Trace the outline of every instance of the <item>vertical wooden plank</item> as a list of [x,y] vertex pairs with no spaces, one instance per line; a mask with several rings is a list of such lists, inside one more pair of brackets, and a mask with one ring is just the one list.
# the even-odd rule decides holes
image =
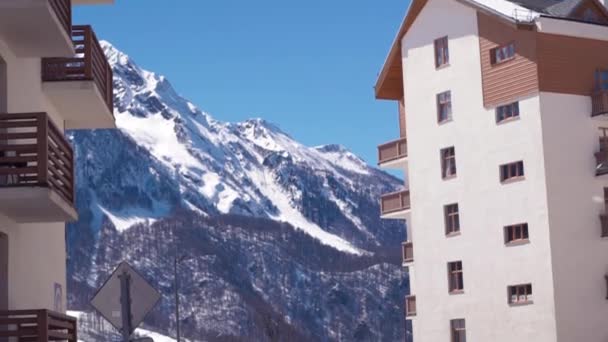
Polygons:
[[400,130],[400,137],[405,139],[406,135],[406,117],[404,99],[403,97],[398,103],[399,126]]
[[39,185],[47,186],[48,182],[48,120],[46,113],[36,113],[37,129],[37,134],[36,143],[38,147],[37,150],[38,181]]
[[83,26],[84,42],[84,47],[85,73],[85,77],[89,78],[93,78],[92,71],[92,30],[90,26]]
[[48,322],[48,314],[47,310],[38,310],[37,313],[37,325],[38,335],[37,333],[38,342],[47,342],[49,341]]

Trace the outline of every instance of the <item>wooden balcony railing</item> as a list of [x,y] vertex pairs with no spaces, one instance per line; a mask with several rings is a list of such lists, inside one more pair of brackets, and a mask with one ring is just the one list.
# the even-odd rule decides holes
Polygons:
[[381,197],[381,214],[384,215],[404,210],[410,210],[410,197],[409,190],[402,191],[386,194]]
[[598,90],[593,93],[591,97],[592,97],[592,110],[591,117],[596,116],[604,114],[608,114],[608,90]]
[[46,310],[21,310],[19,311],[0,311],[0,340],[4,341],[7,337],[9,341],[33,341],[37,342],[56,341],[78,342],[77,329],[77,322],[76,318],[62,314]]
[[411,296],[405,296],[405,305],[406,317],[409,317],[416,316],[416,296],[409,295]]
[[601,216],[600,214],[601,230],[601,237],[608,237],[608,214],[602,214]]
[[405,242],[403,243],[402,244],[402,253],[403,263],[407,263],[412,262],[414,261],[413,248],[413,242]]
[[73,26],[72,31],[72,38],[76,52],[76,56],[72,58],[44,58],[42,61],[42,79],[46,82],[69,81],[94,81],[111,113],[113,110],[113,82],[112,84],[113,73],[110,66],[91,26]]
[[71,0],[49,0],[50,6],[51,6],[64,29],[67,35],[69,36],[71,35],[72,19],[72,7]]
[[47,187],[53,190],[70,204],[74,206],[74,172],[73,151],[61,132],[52,122],[46,113],[21,113],[17,114],[0,114],[0,187],[31,187],[36,186]]
[[402,158],[407,157],[407,138],[402,138],[397,140],[386,143],[382,145],[378,146],[378,164],[382,164],[388,162]]
[[608,137],[600,137],[599,142],[599,152],[595,153],[596,163],[596,174],[599,175],[608,174]]

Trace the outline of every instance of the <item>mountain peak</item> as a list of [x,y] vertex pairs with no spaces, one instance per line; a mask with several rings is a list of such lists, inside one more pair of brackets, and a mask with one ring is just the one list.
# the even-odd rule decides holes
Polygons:
[[315,149],[321,152],[330,153],[337,152],[346,153],[350,153],[350,150],[349,150],[344,146],[340,144],[328,144],[324,145],[316,146]]

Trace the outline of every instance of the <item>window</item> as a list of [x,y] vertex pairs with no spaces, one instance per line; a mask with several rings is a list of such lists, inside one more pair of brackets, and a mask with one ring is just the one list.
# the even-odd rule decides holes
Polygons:
[[518,179],[524,177],[524,168],[523,161],[520,161],[512,163],[501,165],[500,170],[500,178],[501,182]]
[[449,64],[449,57],[448,40],[447,36],[434,40],[435,54],[435,64],[437,68]]
[[441,160],[442,178],[444,179],[456,176],[456,168],[455,151],[454,147],[450,147],[441,150],[440,155],[441,153]]
[[608,70],[597,70],[595,76],[596,74],[596,90],[608,90]]
[[606,298],[608,301],[608,274],[606,274],[605,277],[607,289],[607,294]]
[[450,321],[451,338],[452,342],[466,342],[466,338],[465,319],[455,319]]
[[517,101],[513,103],[497,107],[496,110],[496,122],[499,123],[506,120],[514,118],[519,117],[519,106]]
[[583,15],[582,16],[584,21],[588,22],[597,23],[601,22],[601,21],[596,11],[595,11],[591,8],[587,8],[583,13]]
[[449,293],[461,293],[464,291],[463,274],[462,264],[461,260],[456,262],[448,262],[448,273]]
[[509,304],[526,304],[532,302],[532,284],[523,284],[519,285],[509,286],[508,290],[509,294]]
[[515,46],[513,42],[507,44],[490,50],[491,58],[491,64],[499,64],[505,62],[514,58],[515,56]]
[[437,95],[437,112],[438,122],[441,123],[447,121],[451,119],[452,110],[451,99],[451,91],[447,91]]
[[519,224],[508,226],[504,228],[505,240],[505,244],[509,244],[514,243],[528,241],[529,237],[528,232],[528,226],[527,222],[522,224]]
[[446,235],[452,235],[456,234],[460,232],[459,213],[459,209],[458,204],[453,204],[449,205],[444,206],[445,226]]

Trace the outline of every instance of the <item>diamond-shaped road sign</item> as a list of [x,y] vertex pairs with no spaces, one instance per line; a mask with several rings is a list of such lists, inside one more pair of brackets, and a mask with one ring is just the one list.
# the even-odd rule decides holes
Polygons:
[[122,262],[98,291],[91,301],[92,306],[107,320],[117,329],[122,332],[125,320],[123,318],[123,306],[121,300],[121,293],[124,283],[120,282],[122,277],[128,279],[127,283],[127,298],[130,298],[130,311],[131,314],[128,335],[132,334],[135,329],[144,319],[147,314],[151,311],[161,298],[160,293],[155,289],[136,271],[127,262]]

